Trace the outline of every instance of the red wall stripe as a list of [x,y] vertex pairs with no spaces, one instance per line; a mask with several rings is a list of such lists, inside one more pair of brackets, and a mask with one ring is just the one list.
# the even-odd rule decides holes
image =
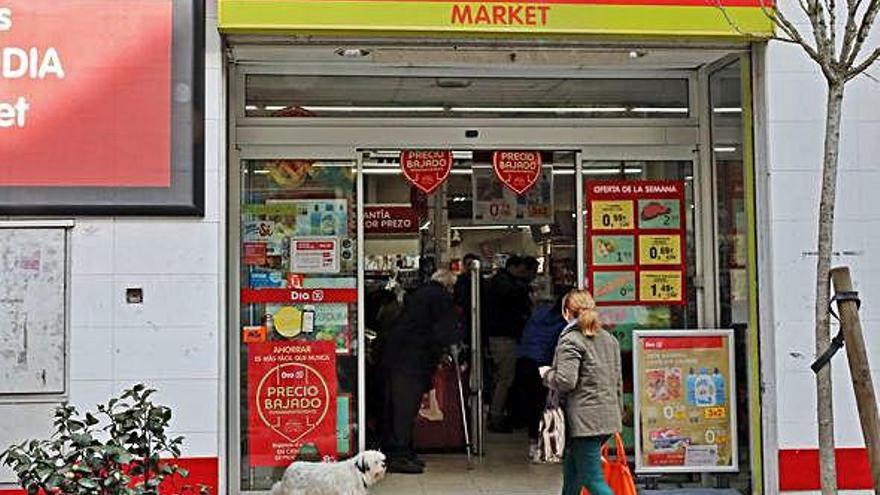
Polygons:
[[[808,491],[820,489],[819,463],[819,449],[801,449],[799,450],[780,450],[779,457],[780,491]],[[841,448],[836,450],[836,460],[838,484],[838,489],[856,490],[873,489],[867,451],[863,448]]]
[[[218,468],[218,457],[194,457],[177,459],[177,465],[189,471],[189,476],[185,478],[167,479],[161,487],[161,493],[167,495],[199,495],[199,485],[205,485],[208,489],[210,495],[219,495],[218,490],[219,473]],[[7,490],[0,490],[0,495],[25,495],[26,491],[19,489],[11,489]]]

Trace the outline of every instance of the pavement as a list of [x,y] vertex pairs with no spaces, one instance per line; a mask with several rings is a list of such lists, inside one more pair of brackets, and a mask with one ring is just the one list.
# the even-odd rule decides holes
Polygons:
[[[427,461],[426,473],[418,475],[391,474],[370,492],[374,495],[556,495],[561,492],[561,465],[531,465],[527,459],[527,441],[524,435],[497,435],[489,434],[486,443],[486,456],[474,460],[473,469],[469,470],[466,456],[462,454],[442,454],[421,456]],[[644,495],[741,495],[739,491],[732,489],[723,490],[700,488],[683,489],[643,490],[639,492]]]

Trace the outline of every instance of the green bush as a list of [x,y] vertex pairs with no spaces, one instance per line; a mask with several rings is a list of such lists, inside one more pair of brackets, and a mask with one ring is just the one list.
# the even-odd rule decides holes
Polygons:
[[189,474],[167,458],[179,458],[183,437],[169,438],[167,431],[172,415],[170,408],[152,403],[150,396],[156,392],[142,384],[138,384],[98,407],[96,412],[79,413],[75,407],[65,403],[56,408],[54,415],[54,433],[47,440],[29,440],[0,452],[0,463],[12,469],[17,476],[20,484],[31,495],[36,495],[41,491],[46,494],[109,495],[158,495],[159,484],[166,478],[175,475],[185,477]]

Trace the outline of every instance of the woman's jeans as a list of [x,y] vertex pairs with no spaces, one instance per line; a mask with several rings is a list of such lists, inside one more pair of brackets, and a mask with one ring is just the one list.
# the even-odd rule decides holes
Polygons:
[[580,437],[567,439],[566,453],[565,453],[563,470],[564,474],[562,495],[580,495],[582,487],[587,489],[590,495],[614,495],[605,480],[601,462],[601,448],[607,439],[606,435],[596,437]]

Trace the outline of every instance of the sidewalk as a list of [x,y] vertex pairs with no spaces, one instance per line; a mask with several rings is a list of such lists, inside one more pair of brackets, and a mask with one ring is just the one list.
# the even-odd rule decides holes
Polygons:
[[474,470],[467,470],[467,460],[465,454],[424,455],[428,465],[424,475],[391,474],[371,492],[376,495],[536,495],[540,494],[557,495],[561,489],[561,467],[557,465],[532,465],[527,462],[527,442],[522,435],[494,435],[487,443],[487,455],[482,459],[474,458]]

